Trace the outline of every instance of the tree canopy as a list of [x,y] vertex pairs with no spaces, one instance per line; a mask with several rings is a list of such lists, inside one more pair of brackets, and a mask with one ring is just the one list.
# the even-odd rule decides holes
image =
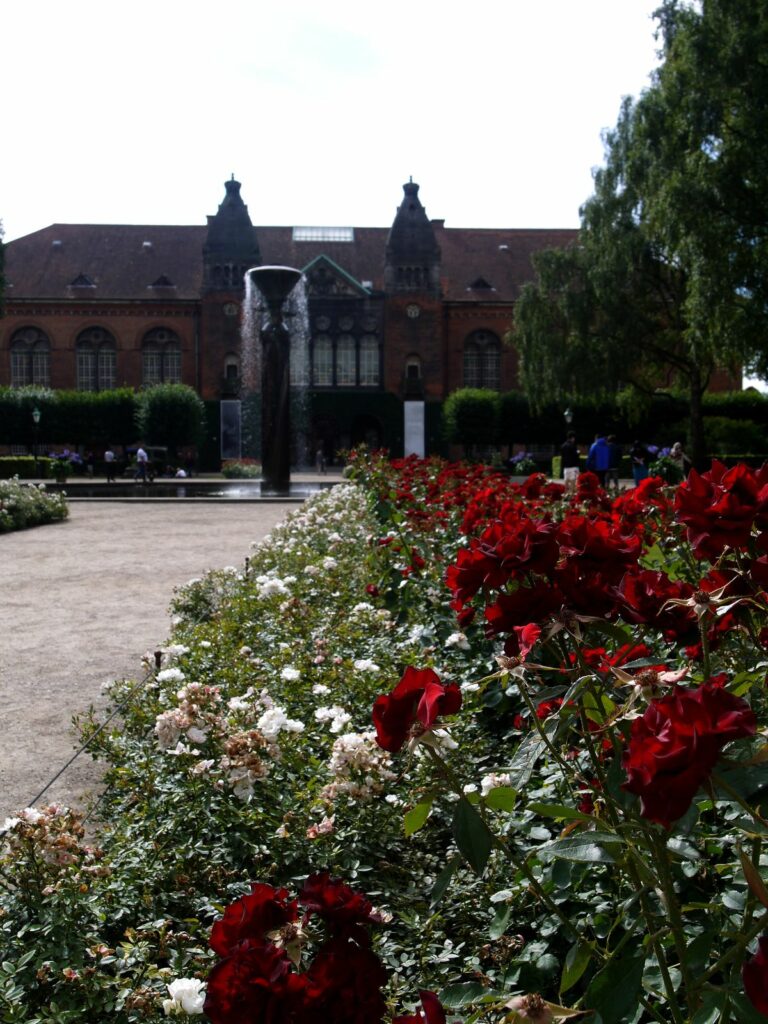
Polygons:
[[510,341],[520,350],[523,386],[534,406],[553,400],[607,393],[629,384],[648,395],[661,387],[684,387],[690,399],[690,441],[695,459],[703,455],[701,398],[716,368],[768,370],[768,354],[762,341],[768,330],[768,244],[766,235],[768,200],[768,0],[705,0],[699,9],[675,0],[667,0],[657,11],[662,62],[639,99],[625,98],[615,127],[605,135],[606,165],[594,173],[594,192],[582,208],[579,238],[570,249],[545,251],[536,258],[536,281],[522,289]]

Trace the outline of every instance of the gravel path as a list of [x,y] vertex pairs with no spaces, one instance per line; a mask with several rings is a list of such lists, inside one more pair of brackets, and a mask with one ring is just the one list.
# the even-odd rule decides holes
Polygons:
[[[142,655],[167,640],[170,629],[168,609],[174,587],[211,569],[243,565],[251,544],[267,535],[296,505],[280,503],[166,503],[72,502],[68,521],[0,536],[0,724],[0,828],[5,817],[26,806],[69,759],[77,744],[71,721],[73,714],[101,701],[101,683],[114,678],[140,678]],[[39,801],[82,806],[99,778],[98,765],[82,754]]]

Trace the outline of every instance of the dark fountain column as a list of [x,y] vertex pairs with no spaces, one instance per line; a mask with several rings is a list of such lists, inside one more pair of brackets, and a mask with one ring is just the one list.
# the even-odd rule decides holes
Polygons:
[[301,278],[301,272],[292,268],[265,266],[248,271],[265,301],[269,314],[269,324],[262,330],[261,377],[261,422],[262,488],[267,491],[287,492],[290,488],[290,332],[283,319],[282,306],[290,293]]

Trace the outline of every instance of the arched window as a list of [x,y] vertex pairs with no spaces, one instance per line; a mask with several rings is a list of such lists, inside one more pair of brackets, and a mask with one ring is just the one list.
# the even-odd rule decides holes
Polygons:
[[464,386],[499,390],[501,382],[500,375],[500,364],[501,346],[498,337],[490,332],[482,331],[475,331],[466,339],[464,347]]
[[356,382],[356,364],[355,341],[352,335],[342,334],[337,340],[336,361],[336,382],[338,386],[354,386]]
[[100,327],[92,327],[81,332],[76,339],[76,374],[78,390],[89,391],[100,391],[114,388],[116,375],[116,342],[110,332]]
[[11,386],[18,387],[33,385],[50,386],[50,341],[42,331],[34,327],[24,327],[14,333],[10,341],[11,359]]
[[317,335],[314,340],[312,358],[312,367],[313,385],[318,386],[331,386],[333,382],[333,352],[331,338],[327,335]]
[[142,380],[144,386],[150,386],[162,383],[181,383],[181,346],[178,336],[171,330],[164,328],[155,328],[145,335],[142,344],[142,361],[143,365]]
[[379,346],[376,337],[372,335],[363,335],[360,344],[360,373],[359,382],[361,386],[377,386],[379,382]]

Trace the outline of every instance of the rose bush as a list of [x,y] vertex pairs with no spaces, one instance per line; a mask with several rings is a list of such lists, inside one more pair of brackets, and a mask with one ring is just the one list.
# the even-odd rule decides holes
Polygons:
[[[768,629],[760,471],[719,472],[690,503],[683,483],[676,494],[652,478],[613,500],[585,473],[574,497],[536,473],[522,484],[488,468],[360,454],[350,461],[355,482],[314,498],[252,553],[245,567],[217,571],[180,589],[173,602],[174,632],[143,684],[118,680],[109,693],[120,720],[101,730],[96,712],[81,727],[108,768],[94,843],[68,811],[30,809],[7,822],[0,904],[0,1020],[160,1021],[171,990],[209,999],[209,1009],[239,1020],[290,1020],[314,1007],[317,1019],[506,1021],[588,1019],[596,1023],[746,1024],[763,1019],[764,932],[768,933],[762,800]],[[738,530],[723,519],[731,492],[738,498]]]

